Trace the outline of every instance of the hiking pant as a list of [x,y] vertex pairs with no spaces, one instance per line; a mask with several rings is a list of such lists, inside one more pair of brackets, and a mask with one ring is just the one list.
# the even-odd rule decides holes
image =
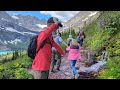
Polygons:
[[77,69],[76,71],[75,65],[77,60],[70,60],[70,62],[72,69],[72,75],[74,76],[78,74]]
[[[52,51],[52,60],[51,64],[50,71],[53,71],[55,65],[56,65],[56,69],[59,69],[60,68],[61,60],[61,55],[57,50],[53,48]],[[56,58],[56,54],[57,56],[57,61]]]
[[34,70],[34,75],[33,73],[34,79],[48,79],[49,73],[49,71],[42,71]]
[[83,44],[83,39],[81,39],[79,43],[81,47]]

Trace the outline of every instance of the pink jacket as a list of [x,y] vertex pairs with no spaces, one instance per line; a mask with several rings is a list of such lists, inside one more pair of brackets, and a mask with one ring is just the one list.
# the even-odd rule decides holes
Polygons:
[[78,49],[70,49],[70,46],[65,49],[68,51],[69,51],[68,58],[68,60],[76,60],[81,59],[80,48]]

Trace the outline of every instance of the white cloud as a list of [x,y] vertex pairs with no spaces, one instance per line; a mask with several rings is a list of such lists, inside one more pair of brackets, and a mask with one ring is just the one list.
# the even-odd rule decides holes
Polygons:
[[68,20],[80,11],[40,11],[41,14],[51,15],[52,17],[56,17],[62,21],[66,22]]

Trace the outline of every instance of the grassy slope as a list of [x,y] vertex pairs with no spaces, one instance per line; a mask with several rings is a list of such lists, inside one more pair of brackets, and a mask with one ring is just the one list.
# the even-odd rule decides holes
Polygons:
[[[32,79],[33,78],[27,71],[27,69],[31,67],[32,62],[31,61],[29,57],[28,59],[28,57],[25,53],[24,51],[21,57],[18,57],[18,59],[13,61],[11,60],[8,61],[10,62],[7,61],[4,63],[1,62],[0,67],[0,79]],[[66,42],[69,35],[69,32],[67,33],[62,34],[62,37],[64,40]],[[11,59],[12,58],[12,54],[8,54],[10,55],[6,55],[8,56],[6,57]],[[72,36],[73,35],[75,39],[76,37],[75,33],[73,30],[72,32]],[[66,46],[65,48],[65,45],[60,46],[65,50]],[[6,56],[1,56],[1,58],[5,58]]]
[[[66,43],[67,45],[67,40],[70,34],[70,32],[64,32],[66,33],[62,33],[62,37],[63,39]],[[71,33],[72,36],[74,40],[75,38],[76,40],[77,36],[72,28]],[[61,46],[64,51],[66,48],[64,44],[61,45]]]
[[[117,29],[117,33],[113,34],[113,35],[111,34],[113,30],[113,29],[110,28],[106,30],[105,28],[99,27],[99,24],[98,26],[97,21],[96,21],[92,23],[92,24],[85,28],[86,38],[84,44],[85,47],[89,47],[93,50],[97,52],[101,51],[101,48],[106,45],[107,46],[107,50],[109,54],[108,54],[109,56],[112,55],[107,62],[107,64],[106,69],[100,72],[100,76],[98,78],[106,79],[106,78],[110,79],[111,78],[120,78],[120,34],[119,27]],[[8,62],[0,66],[0,78],[3,78],[3,74],[8,76],[5,77],[14,78],[24,78],[22,79],[28,78],[32,78],[26,71],[26,67],[27,69],[30,65],[31,67],[31,63],[28,57],[26,56],[23,57],[18,59],[18,60],[10,62]],[[120,12],[105,12],[104,14],[103,12],[99,18],[101,21],[101,19],[105,19],[107,22],[111,22],[109,21],[116,16],[120,16]],[[62,34],[62,38],[64,39],[65,43],[69,35],[69,32],[67,33]],[[73,38],[76,38],[76,36],[74,32],[72,32]],[[65,47],[64,45],[60,46],[64,49],[65,49]]]
[[[86,36],[85,42],[84,45],[85,47],[89,47],[93,50],[97,52],[96,53],[101,51],[101,50],[105,45],[108,52],[108,56],[112,56],[108,59],[106,69],[100,72],[100,76],[98,78],[106,79],[113,78],[120,78],[120,36],[119,25],[118,20],[120,19],[116,19],[116,17],[120,17],[120,12],[114,11],[115,12],[109,11],[110,12],[106,11],[107,12],[102,12],[100,18],[99,16],[99,20],[103,20],[103,19],[107,22],[105,26],[111,26],[111,27],[107,29],[99,26],[97,23],[98,23],[98,20],[97,20],[88,26],[87,26],[85,30]],[[112,24],[108,24],[110,23],[110,20]],[[114,24],[115,23],[117,24]]]
[[27,69],[31,67],[31,63],[32,63],[30,59],[25,55],[21,57],[14,61],[7,62],[4,64],[0,65],[0,79],[32,79],[33,78],[27,71]]

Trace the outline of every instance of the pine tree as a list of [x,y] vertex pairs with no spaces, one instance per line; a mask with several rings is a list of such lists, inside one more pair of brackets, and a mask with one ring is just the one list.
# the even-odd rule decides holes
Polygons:
[[15,51],[15,59],[18,59],[16,58],[20,55],[18,55],[18,51]]
[[12,60],[16,59],[15,58],[15,53],[13,51],[13,55]]

